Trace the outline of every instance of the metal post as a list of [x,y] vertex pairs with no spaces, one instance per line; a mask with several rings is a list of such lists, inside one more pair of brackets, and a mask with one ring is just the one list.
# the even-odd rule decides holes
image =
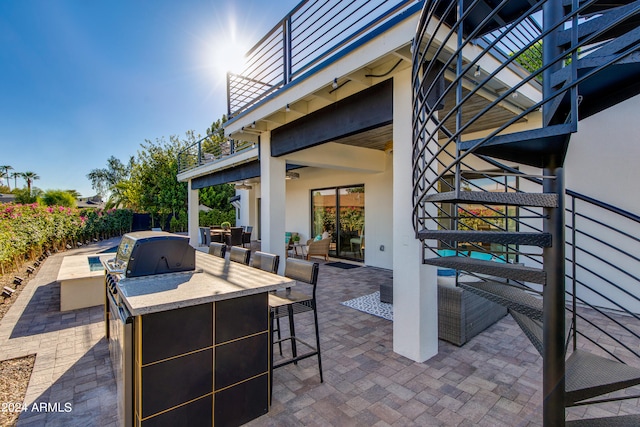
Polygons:
[[565,242],[564,229],[565,225],[564,214],[564,170],[553,158],[548,168],[543,171],[545,176],[555,176],[555,178],[544,178],[543,188],[545,193],[554,193],[558,195],[558,206],[554,208],[545,208],[545,218],[543,222],[544,231],[551,233],[553,246],[544,249],[543,254],[544,268],[546,272],[546,284],[543,291],[543,427],[565,427],[565,410],[564,406],[565,388]]
[[[547,162],[544,172],[544,176],[556,176],[542,180],[544,193],[555,193],[558,197],[558,207],[544,209],[543,229],[551,234],[553,246],[543,250],[544,269],[546,273],[546,284],[543,291],[543,427],[565,427],[565,409],[564,405],[565,391],[565,232],[564,172],[561,157],[552,157]],[[562,67],[561,55],[562,51],[557,40],[557,31],[550,31],[543,41],[543,65],[553,64],[543,72],[543,98],[550,101],[553,89],[551,83],[553,73]],[[543,6],[543,30],[547,31],[563,20],[564,14],[562,0],[547,0]],[[545,111],[544,122],[549,122]]]
[[285,85],[289,83],[291,79],[292,64],[291,63],[291,16],[290,14],[283,24],[283,64],[284,68],[283,83]]

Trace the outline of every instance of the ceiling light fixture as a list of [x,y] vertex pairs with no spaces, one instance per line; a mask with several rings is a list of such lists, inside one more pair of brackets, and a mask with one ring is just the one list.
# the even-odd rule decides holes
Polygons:
[[251,128],[255,128],[256,127],[256,123],[254,120],[251,125]]
[[234,186],[236,190],[249,190],[253,188],[251,187],[253,186],[249,185],[243,181],[244,182],[235,183],[235,186]]
[[338,87],[338,85],[337,78],[334,78],[332,85],[333,89],[337,89]]
[[290,105],[288,104],[286,104],[285,111],[288,112],[290,111]]
[[475,72],[474,73],[474,77],[479,77],[481,73],[480,72],[480,67],[479,64],[476,68]]
[[297,179],[300,177],[299,173],[291,171],[287,171],[286,174],[285,179],[288,180]]

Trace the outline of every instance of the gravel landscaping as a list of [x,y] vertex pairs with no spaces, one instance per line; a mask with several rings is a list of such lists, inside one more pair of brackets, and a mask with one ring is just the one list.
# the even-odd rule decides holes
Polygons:
[[[32,355],[24,357],[0,361],[0,426],[14,426],[22,409],[25,395],[35,360],[35,355]],[[1,297],[2,301],[0,304],[0,320],[3,318],[28,282],[31,277],[34,277],[37,272],[38,268],[36,267],[34,272],[30,275],[19,273],[8,273],[0,276],[0,290],[7,286],[15,291],[10,297]],[[20,285],[15,284],[15,275],[24,279]],[[26,271],[26,265],[21,269]]]

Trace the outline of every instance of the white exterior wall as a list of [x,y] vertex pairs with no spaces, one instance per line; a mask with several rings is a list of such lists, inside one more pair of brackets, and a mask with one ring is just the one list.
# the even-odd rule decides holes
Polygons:
[[[565,164],[566,188],[633,213],[640,216],[640,199],[637,188],[640,177],[640,169],[637,164],[640,157],[640,146],[637,142],[640,131],[637,114],[640,109],[640,95],[579,122],[577,133],[572,136]],[[623,301],[632,312],[640,313],[640,304],[621,291],[616,290],[597,275],[605,276],[610,282],[625,289],[632,295],[637,295],[638,282],[630,277],[639,277],[638,264],[634,259],[584,235],[578,235],[577,242],[579,246],[614,265],[610,267],[586,252],[579,252],[575,258],[586,268],[579,268],[576,277],[582,282],[599,290],[616,301]],[[580,231],[600,236],[609,243],[636,257],[640,250],[640,244],[605,227],[578,217],[575,224]],[[637,224],[583,202],[577,202],[577,211],[592,217],[605,224],[637,238],[640,234],[640,230]],[[578,287],[577,295],[596,305],[618,309],[609,302],[588,290]],[[571,215],[566,215],[567,226],[572,224]],[[567,242],[571,241],[571,231],[567,229]],[[571,257],[570,247],[567,247],[567,256]],[[570,207],[571,199],[567,198],[566,205]],[[567,289],[573,284],[567,281]]]
[[412,157],[412,126],[411,75],[409,69],[394,75],[394,107],[393,118],[394,160],[393,193],[392,204],[394,208],[393,221],[393,244],[394,248],[393,263],[394,276],[393,281],[394,320],[393,327],[393,348],[395,352],[416,361],[422,362],[438,353],[438,308],[436,267],[422,264],[422,242],[416,239],[412,223],[413,188]]
[[607,110],[579,122],[578,133],[572,136],[565,164],[566,187],[623,209],[640,214],[640,197],[637,197],[640,174],[638,163],[640,156],[640,123],[637,116],[640,111],[640,96],[636,96]]

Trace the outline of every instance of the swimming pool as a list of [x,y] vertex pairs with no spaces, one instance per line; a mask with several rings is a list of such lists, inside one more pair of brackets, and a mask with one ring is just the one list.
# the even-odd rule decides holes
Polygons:
[[91,256],[87,258],[89,265],[90,272],[91,271],[100,271],[104,270],[104,267],[100,259],[100,257],[96,256]]

